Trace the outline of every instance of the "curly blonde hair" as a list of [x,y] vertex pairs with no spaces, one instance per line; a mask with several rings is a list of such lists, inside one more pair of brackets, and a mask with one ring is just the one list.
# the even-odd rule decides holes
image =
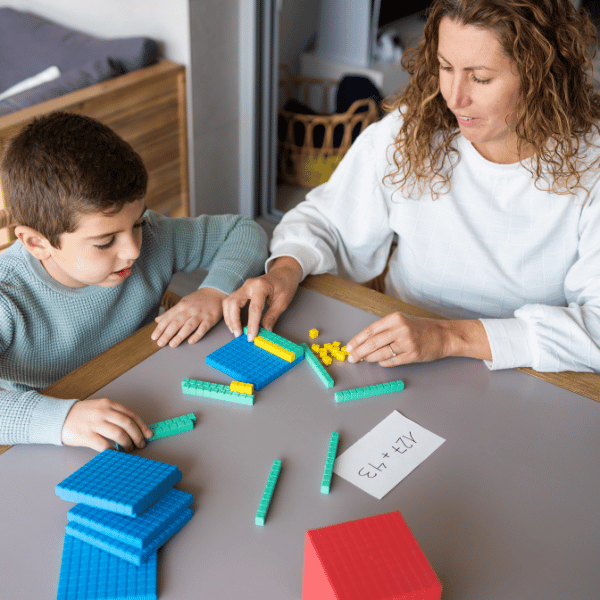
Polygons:
[[594,90],[591,78],[591,63],[596,51],[596,30],[587,14],[576,10],[571,0],[435,0],[429,11],[423,38],[418,46],[404,53],[402,64],[412,77],[404,92],[385,106],[388,111],[400,109],[403,115],[403,122],[394,143],[395,148],[393,158],[396,168],[387,176],[393,185],[412,195],[414,191],[422,193],[428,189],[435,198],[450,189],[452,170],[461,158],[453,142],[460,134],[456,117],[448,108],[440,92],[438,49],[438,34],[440,22],[445,17],[463,25],[472,25],[492,30],[497,36],[507,56],[515,63],[521,82],[521,101],[517,110],[516,126],[519,148],[530,147],[534,152],[529,168],[538,187],[541,180],[548,181],[552,193],[571,194],[583,188],[582,175],[591,166],[584,163],[585,146],[589,143],[591,134],[600,131],[600,96]]

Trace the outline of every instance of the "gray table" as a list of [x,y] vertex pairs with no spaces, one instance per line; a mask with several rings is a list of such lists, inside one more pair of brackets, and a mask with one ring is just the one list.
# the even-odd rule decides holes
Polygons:
[[[305,530],[399,509],[442,582],[444,600],[596,599],[600,597],[600,522],[597,505],[600,488],[600,404],[516,371],[490,372],[479,360],[453,359],[431,364],[385,369],[376,365],[336,363],[330,368],[337,386],[326,391],[304,361],[256,394],[256,404],[250,408],[181,394],[181,380],[187,377],[229,384],[230,378],[205,365],[205,356],[232,338],[222,323],[197,345],[159,351],[93,396],[108,396],[133,408],[149,423],[194,411],[199,420],[194,431],[151,443],[140,455],[179,466],[184,476],[178,487],[194,495],[194,518],[159,553],[158,591],[160,600],[300,599]],[[0,457],[0,597],[9,599],[46,600],[56,595],[66,514],[71,505],[54,495],[54,485],[96,455],[89,449],[25,446],[12,448]],[[377,500],[334,474],[330,496],[320,494],[320,484],[330,432],[340,431],[340,453],[385,418],[395,409],[447,441],[382,500]],[[295,342],[309,341],[308,332],[313,326],[322,331],[318,341],[345,341],[377,317],[303,288],[275,330]],[[333,391],[399,379],[406,380],[405,392],[335,405]],[[265,527],[256,527],[254,517],[273,459],[282,459],[283,467]]]

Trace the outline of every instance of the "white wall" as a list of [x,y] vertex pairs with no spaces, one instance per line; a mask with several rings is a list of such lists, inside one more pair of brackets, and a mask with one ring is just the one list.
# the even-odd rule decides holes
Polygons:
[[192,110],[193,126],[193,145],[195,149],[195,170],[196,204],[198,212],[207,214],[238,213],[240,190],[239,182],[240,164],[240,85],[239,76],[240,52],[240,0],[189,0],[192,77],[190,84],[194,101]]

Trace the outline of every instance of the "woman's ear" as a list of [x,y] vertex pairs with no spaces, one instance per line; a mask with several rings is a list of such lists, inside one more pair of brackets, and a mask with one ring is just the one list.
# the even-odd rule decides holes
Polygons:
[[42,234],[31,228],[23,225],[18,225],[15,229],[15,234],[27,250],[37,259],[42,260],[49,258],[51,245],[47,239]]

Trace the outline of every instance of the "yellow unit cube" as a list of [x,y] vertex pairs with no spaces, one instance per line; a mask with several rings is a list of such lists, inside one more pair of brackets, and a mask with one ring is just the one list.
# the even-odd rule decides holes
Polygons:
[[346,357],[346,355],[342,352],[338,350],[334,349],[331,353],[333,357],[340,361],[344,361]]
[[253,384],[236,381],[232,381],[230,385],[230,390],[233,392],[242,393],[250,395],[253,393]]

